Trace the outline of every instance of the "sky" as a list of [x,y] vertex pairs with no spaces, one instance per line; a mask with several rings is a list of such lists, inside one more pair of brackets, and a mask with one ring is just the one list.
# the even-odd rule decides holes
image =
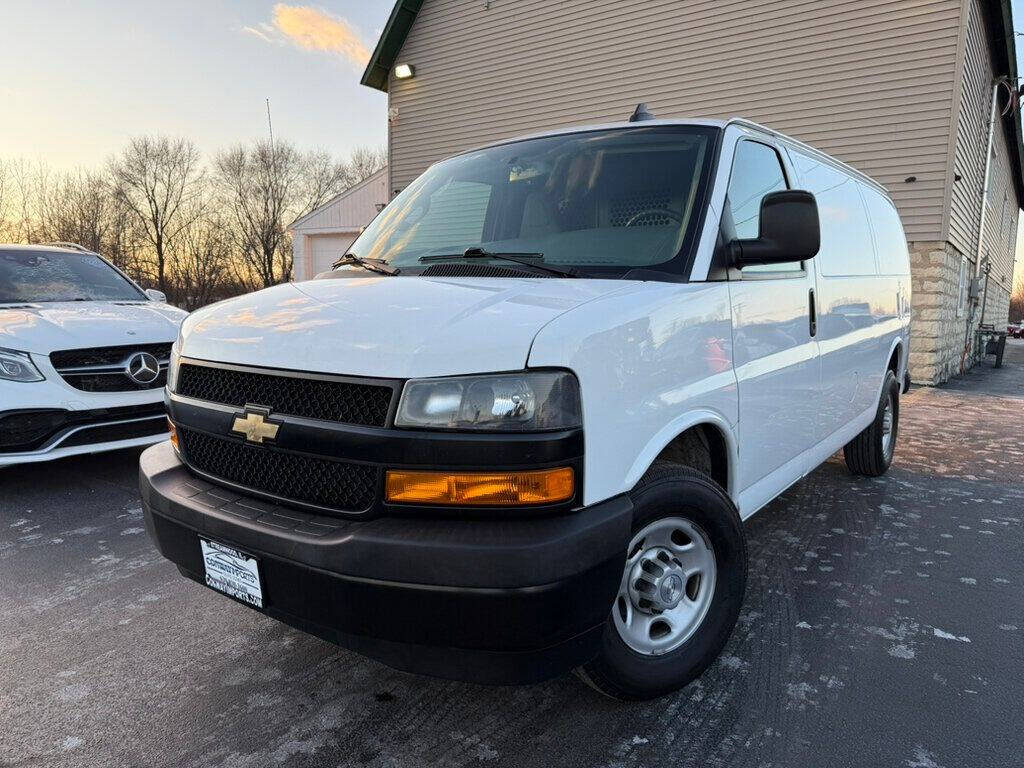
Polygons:
[[267,134],[266,98],[270,99],[275,136],[289,139],[302,149],[324,148],[343,156],[355,146],[378,146],[386,143],[386,94],[358,84],[362,71],[392,8],[392,0],[322,0],[314,5],[241,0],[0,0],[0,156],[39,159],[58,169],[99,166],[136,134],[160,134],[191,137],[205,154]]
[[[312,4],[245,0],[0,0],[0,156],[40,159],[57,168],[96,166],[122,147],[128,137],[145,133],[191,137],[205,153],[268,134],[265,99],[270,98],[275,135],[290,139],[301,148],[325,148],[342,155],[357,145],[383,145],[386,141],[386,94],[360,85],[358,80],[391,10],[393,0],[313,0]],[[1024,0],[1012,0],[1017,29],[1024,29]],[[1022,36],[1017,57],[1024,72]]]
[[[42,160],[53,168],[97,167],[123,147],[129,137],[146,133],[191,137],[205,154],[267,134],[266,98],[270,99],[275,136],[290,139],[302,149],[323,148],[342,156],[356,146],[380,146],[386,142],[386,94],[359,85],[359,78],[391,10],[393,0],[314,0],[314,4],[257,0],[0,0],[0,156]],[[1024,0],[1011,0],[1016,26],[1024,31]],[[1024,37],[1018,37],[1018,69],[1024,73]],[[1019,230],[1018,254],[1024,252],[1024,225]]]

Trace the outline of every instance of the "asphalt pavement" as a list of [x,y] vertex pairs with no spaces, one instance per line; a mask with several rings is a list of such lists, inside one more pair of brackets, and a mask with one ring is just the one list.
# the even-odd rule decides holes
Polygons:
[[181,577],[174,567],[159,557],[144,532],[136,483],[137,450],[0,471],[0,765],[261,768],[265,766],[669,766],[732,767],[807,766],[1007,767],[1024,765],[1024,525],[1024,343],[1013,342],[1002,370],[987,364],[943,388],[914,388],[905,398],[895,464],[883,479],[855,478],[836,456],[749,521],[750,579],[740,622],[721,658],[700,680],[674,696],[638,705],[605,700],[571,676],[529,687],[492,688],[402,674],[284,626]]

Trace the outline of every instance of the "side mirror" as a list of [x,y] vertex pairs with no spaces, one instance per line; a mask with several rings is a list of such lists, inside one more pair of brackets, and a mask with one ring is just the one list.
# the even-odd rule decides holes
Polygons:
[[760,208],[759,237],[755,239],[735,240],[731,243],[734,262],[738,266],[783,263],[807,260],[814,257],[820,249],[820,223],[816,200],[812,193],[801,190],[784,190],[766,194],[762,200]]
[[166,294],[158,290],[152,289],[146,289],[145,292],[146,296],[152,301],[166,303],[167,299]]

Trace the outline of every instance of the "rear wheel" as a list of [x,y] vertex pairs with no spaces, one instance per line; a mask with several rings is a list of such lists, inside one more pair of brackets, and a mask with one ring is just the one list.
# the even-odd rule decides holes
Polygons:
[[628,548],[620,589],[606,623],[598,656],[576,671],[586,682],[604,694],[623,700],[648,699],[671,692],[696,679],[719,655],[738,619],[746,582],[746,547],[742,523],[734,504],[721,487],[703,473],[669,462],[657,461],[631,493],[636,510],[633,535]]
[[885,473],[891,464],[898,436],[899,420],[899,385],[893,372],[888,370],[884,380],[880,399],[874,421],[844,447],[844,455],[846,463],[851,472],[867,476],[879,476]]

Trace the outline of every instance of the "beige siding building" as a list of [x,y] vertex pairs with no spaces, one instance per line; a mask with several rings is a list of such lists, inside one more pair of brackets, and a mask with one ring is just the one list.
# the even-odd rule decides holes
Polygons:
[[[569,125],[624,120],[641,100],[659,117],[748,117],[805,141],[866,172],[888,188],[900,211],[912,251],[915,306],[911,362],[914,379],[935,384],[958,372],[984,306],[985,322],[1006,326],[1019,208],[1024,197],[1020,122],[1015,114],[996,119],[979,282],[974,280],[993,80],[1003,76],[1017,80],[1009,1],[967,0],[783,0],[771,3],[748,0],[398,0],[362,81],[389,94],[389,191],[394,195],[433,162],[455,152],[507,137]],[[393,71],[397,64],[410,64],[414,76],[399,80]]]
[[317,209],[297,220],[290,227],[293,238],[293,279],[297,281],[310,279],[319,273],[330,269],[332,263],[346,252],[361,231],[389,200],[388,171],[384,168],[353,187],[336,196]]

